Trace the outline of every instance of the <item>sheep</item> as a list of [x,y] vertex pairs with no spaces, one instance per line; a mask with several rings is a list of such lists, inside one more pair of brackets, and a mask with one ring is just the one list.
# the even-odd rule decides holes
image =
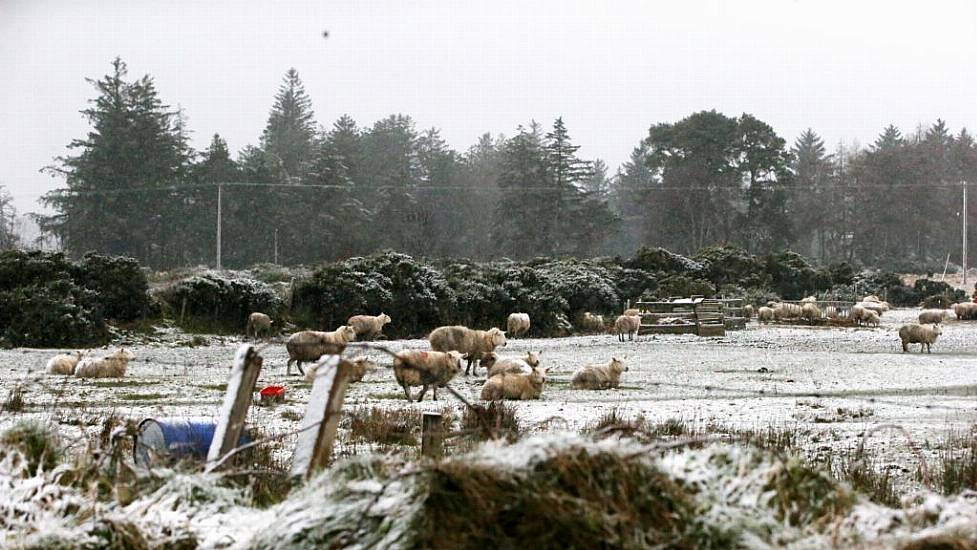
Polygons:
[[530,328],[530,318],[528,314],[524,313],[511,313],[507,319],[507,333],[512,337],[518,337],[527,333]]
[[866,326],[871,326],[878,327],[880,324],[880,318],[878,313],[874,311],[870,310],[865,310],[862,316],[862,320]]
[[605,322],[602,315],[596,315],[585,311],[581,319],[581,328],[588,331],[601,332],[605,330]]
[[498,374],[507,373],[529,373],[535,367],[539,366],[540,362],[538,354],[530,351],[525,358],[519,359],[509,358],[498,360],[496,354],[492,353],[488,354],[483,358],[482,365],[488,368],[487,376],[490,378]]
[[961,303],[953,304],[952,309],[959,320],[970,320],[977,319],[977,303],[969,302],[963,302]]
[[574,389],[582,389],[599,390],[613,388],[618,388],[620,381],[621,373],[629,370],[623,361],[617,358],[612,358],[607,364],[590,364],[586,365],[573,374],[572,385]]
[[541,395],[545,380],[546,368],[536,366],[529,374],[517,373],[503,373],[490,377],[485,383],[481,392],[481,399],[488,401],[505,399],[518,400],[538,399]]
[[917,343],[921,344],[921,354],[924,347],[928,353],[931,353],[930,347],[942,333],[942,331],[939,325],[922,325],[914,323],[904,325],[900,328],[898,333],[902,343],[903,352],[908,352],[908,345],[912,343]]
[[869,295],[864,297],[861,301],[861,302],[870,303],[881,303],[881,301],[877,296],[873,295]]
[[615,331],[617,334],[620,342],[624,342],[624,334],[627,333],[629,340],[633,340],[635,335],[639,330],[641,322],[641,318],[637,316],[620,315],[616,320],[614,326]]
[[624,310],[623,315],[630,316],[639,316],[640,318],[641,312],[639,309],[635,308],[629,308],[629,309]]
[[252,312],[248,318],[246,328],[246,336],[252,337],[256,339],[258,338],[260,334],[270,335],[272,328],[273,320],[266,314],[258,312]]
[[[351,364],[349,382],[357,382],[362,381],[366,373],[377,368],[377,364],[365,357],[359,357],[348,362]],[[315,363],[307,369],[305,373],[305,381],[308,383],[314,383],[319,364]]]
[[361,315],[354,315],[347,320],[347,326],[353,327],[357,340],[370,340],[374,339],[382,333],[384,325],[391,322],[391,318],[387,315],[381,312],[379,316]]
[[804,298],[800,301],[801,304],[812,303],[816,303],[818,299],[814,296],[809,296]]
[[754,306],[750,305],[751,304],[747,304],[743,306],[743,316],[748,319],[751,319],[754,315]]
[[801,309],[801,317],[807,320],[811,325],[814,321],[822,318],[822,313],[815,303],[808,302],[804,303]]
[[129,362],[134,358],[134,354],[123,348],[107,356],[98,358],[87,358],[81,359],[78,363],[74,373],[76,377],[85,378],[120,378],[125,376]]
[[851,309],[851,318],[857,325],[861,324],[862,319],[865,314],[867,310],[863,306],[859,304],[854,304]]
[[300,374],[305,374],[301,363],[318,361],[322,355],[338,355],[344,351],[348,343],[355,340],[356,334],[354,328],[344,324],[332,332],[310,331],[301,331],[290,336],[285,344],[289,357],[286,368],[286,377],[290,374],[291,363],[296,363]]
[[445,387],[449,381],[461,372],[462,354],[454,350],[443,352],[438,351],[404,350],[396,354],[393,365],[394,374],[397,381],[404,390],[407,400],[412,401],[409,389],[412,386],[423,386],[417,398],[418,402],[422,401],[424,395],[430,386],[433,391],[433,399],[437,401],[436,392],[437,387]]
[[774,321],[776,317],[774,308],[763,306],[758,309],[757,314],[758,321],[763,324]]
[[72,354],[60,354],[53,357],[47,362],[47,371],[52,374],[69,375],[73,375],[77,366],[83,355],[81,351],[77,351]]
[[440,327],[431,332],[428,338],[433,350],[442,352],[453,351],[458,351],[468,358],[465,373],[466,377],[470,370],[477,371],[478,364],[482,358],[483,354],[494,351],[496,347],[506,347],[506,338],[505,333],[497,328],[493,328],[487,331],[475,330],[456,325]]
[[857,304],[855,304],[867,310],[874,311],[880,316],[889,309],[888,304],[883,302],[868,302],[864,301]]
[[948,311],[941,309],[930,309],[924,310],[918,315],[918,324],[938,324],[944,321],[948,316]]

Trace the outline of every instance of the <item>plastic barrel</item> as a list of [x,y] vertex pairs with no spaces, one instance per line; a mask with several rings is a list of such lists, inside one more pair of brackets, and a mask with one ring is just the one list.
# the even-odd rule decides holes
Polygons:
[[[216,423],[209,419],[163,418],[159,419],[146,419],[140,422],[134,448],[134,459],[136,464],[145,467],[162,459],[172,459],[191,458],[205,460],[216,429]],[[243,432],[238,445],[250,442],[250,438]]]

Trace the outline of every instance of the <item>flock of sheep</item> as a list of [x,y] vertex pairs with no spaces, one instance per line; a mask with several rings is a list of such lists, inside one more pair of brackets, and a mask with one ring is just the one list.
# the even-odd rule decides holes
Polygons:
[[[414,401],[409,388],[422,387],[415,400],[421,401],[430,388],[433,398],[437,400],[437,389],[445,386],[465,368],[465,375],[476,374],[479,367],[486,368],[487,379],[480,393],[484,400],[513,399],[538,399],[542,394],[547,368],[540,364],[539,354],[530,352],[523,358],[502,357],[495,351],[507,345],[506,333],[513,337],[525,335],[532,324],[527,313],[511,313],[508,318],[505,332],[497,328],[479,331],[460,325],[439,327],[428,335],[431,350],[403,350],[395,354],[392,367],[395,379],[402,388],[408,401]],[[313,368],[306,374],[301,365],[307,362],[316,363],[322,356],[342,353],[350,342],[362,339],[371,339],[381,334],[384,325],[391,322],[390,317],[382,313],[378,316],[358,315],[350,318],[346,324],[331,332],[303,331],[291,335],[285,343],[289,358],[286,368],[287,375],[293,363],[310,382],[315,376]],[[628,369],[620,359],[613,358],[606,363],[585,365],[573,376],[573,387],[579,389],[605,389],[619,386],[621,373]],[[641,320],[638,315],[622,315],[619,320],[621,340],[625,332],[636,333]],[[270,317],[254,313],[248,324],[249,334],[257,334],[256,329],[270,328]],[[377,366],[365,358],[354,360],[353,381],[359,381],[367,370]]]
[[[442,326],[429,333],[430,350],[406,350],[395,353],[392,373],[408,399],[412,402],[410,387],[422,387],[416,399],[420,402],[430,388],[435,400],[437,388],[444,387],[461,372],[465,361],[465,375],[476,373],[479,366],[486,368],[487,378],[481,391],[482,400],[537,399],[541,396],[548,369],[540,364],[539,354],[530,352],[524,358],[502,357],[495,350],[506,346],[506,335],[517,337],[525,335],[530,329],[530,316],[525,313],[513,313],[508,316],[505,333],[498,328],[476,330],[463,326]],[[317,364],[322,355],[340,355],[351,341],[375,339],[392,320],[387,314],[376,315],[355,315],[334,331],[301,331],[290,335],[285,344],[289,356],[285,374],[290,375],[293,362],[307,381],[313,382]],[[798,303],[771,302],[755,311],[760,324],[783,320],[851,319],[856,325],[879,326],[881,315],[890,309],[889,304],[875,296],[867,296],[844,313],[834,306],[828,306],[822,311],[814,297],[805,298]],[[134,354],[124,348],[100,357],[88,357],[82,352],[58,355],[48,360],[47,369],[49,373],[87,378],[123,377]],[[919,344],[928,352],[942,332],[939,325],[952,315],[961,320],[977,319],[977,303],[966,302],[953,305],[950,310],[928,309],[919,313],[918,322],[904,325],[898,331],[903,351],[907,353],[909,344]],[[629,370],[622,360],[614,357],[605,363],[585,365],[574,374],[571,385],[575,389],[605,389],[618,387],[622,373]],[[641,324],[641,311],[628,309],[613,322],[613,331],[623,343],[626,334],[632,341]],[[268,315],[256,312],[248,317],[246,334],[256,338],[271,335],[273,322]],[[367,372],[378,366],[364,356],[351,360],[351,381],[360,381]],[[603,317],[586,312],[579,323],[584,330],[605,331],[607,326]],[[754,313],[752,306],[744,307],[744,315],[751,318]],[[308,372],[302,369],[303,363],[313,363]]]

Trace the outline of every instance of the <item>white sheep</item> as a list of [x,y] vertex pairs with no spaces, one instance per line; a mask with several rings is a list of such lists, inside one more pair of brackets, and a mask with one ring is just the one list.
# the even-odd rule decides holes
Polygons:
[[286,346],[289,356],[286,368],[286,376],[290,374],[291,363],[296,363],[300,374],[305,374],[301,363],[318,361],[322,355],[338,355],[344,351],[348,343],[355,340],[356,336],[355,330],[351,326],[344,325],[331,332],[311,331],[301,331],[290,336],[286,342]]
[[620,315],[615,321],[614,328],[620,342],[624,342],[624,334],[628,334],[628,340],[634,340],[634,335],[639,331],[641,323],[641,318],[638,316]]
[[417,400],[419,403],[430,386],[433,391],[433,399],[437,401],[436,392],[437,387],[445,387],[450,380],[460,373],[461,369],[462,353],[453,350],[445,352],[413,350],[404,350],[396,354],[393,365],[394,374],[397,381],[403,388],[408,401],[412,401],[409,389],[412,386],[423,386]]
[[971,302],[964,302],[960,303],[954,304],[951,307],[958,320],[970,320],[977,319],[977,303]]
[[78,364],[84,355],[81,351],[77,351],[72,354],[60,354],[53,357],[47,362],[47,371],[52,374],[67,375],[73,375]]
[[590,364],[586,365],[576,372],[572,379],[572,385],[574,389],[582,389],[599,390],[613,388],[618,388],[620,381],[620,377],[622,373],[628,371],[628,368],[623,361],[617,358],[612,358],[607,364]]
[[512,337],[519,337],[527,333],[530,328],[530,316],[526,313],[510,313],[507,319],[507,334]]
[[818,320],[822,318],[822,314],[821,310],[817,307],[816,303],[806,302],[801,308],[801,317],[805,319],[810,323],[813,324],[815,320]]
[[757,318],[760,323],[765,324],[770,322],[776,320],[776,310],[771,307],[764,306],[759,308],[757,314]]
[[623,315],[630,316],[639,316],[641,315],[641,311],[639,309],[635,308],[629,308],[629,309],[624,310]]
[[747,319],[751,319],[754,315],[754,306],[750,304],[747,304],[743,306],[743,316]]
[[[350,364],[350,373],[349,382],[357,382],[362,381],[366,373],[377,368],[377,364],[365,357],[361,357],[348,361]],[[320,365],[315,363],[305,371],[305,381],[308,383],[313,383],[315,379],[317,371]]]
[[487,376],[490,377],[507,372],[516,373],[527,373],[531,372],[532,368],[539,366],[540,362],[538,353],[530,351],[525,358],[520,359],[516,358],[507,358],[499,359],[495,353],[486,354],[483,358],[482,363],[488,370]]
[[119,378],[124,377],[127,371],[128,363],[134,358],[134,354],[123,348],[107,356],[96,358],[87,358],[81,359],[78,363],[74,373],[76,377],[85,378]]
[[381,312],[379,316],[361,315],[355,315],[349,318],[346,325],[354,328],[357,340],[370,340],[374,339],[381,334],[384,326],[391,322],[391,318],[386,314]]
[[598,314],[593,314],[590,312],[584,312],[581,321],[581,328],[587,331],[599,332],[603,332],[606,328],[604,317]]
[[272,329],[273,321],[270,316],[259,312],[254,312],[249,315],[246,327],[246,336],[257,339],[261,334],[270,335]]
[[862,315],[862,321],[865,325],[870,326],[878,327],[880,324],[880,317],[878,313],[872,310],[865,310]]
[[487,379],[481,391],[481,399],[489,401],[506,399],[517,400],[539,399],[541,395],[545,381],[546,367],[534,367],[530,373],[506,373],[498,374]]
[[923,325],[911,323],[901,327],[898,333],[901,340],[903,352],[908,352],[908,345],[912,343],[917,343],[921,344],[921,353],[925,347],[926,353],[931,353],[930,348],[932,343],[941,335],[942,331],[939,325]]
[[453,351],[458,351],[467,357],[466,376],[473,367],[477,372],[477,367],[484,354],[491,352],[497,347],[506,347],[506,338],[505,333],[497,328],[493,328],[486,331],[469,329],[463,326],[457,325],[440,327],[431,332],[428,338],[433,350],[442,352]]
[[919,324],[938,324],[944,321],[948,316],[948,311],[941,309],[928,309],[920,312],[918,319]]

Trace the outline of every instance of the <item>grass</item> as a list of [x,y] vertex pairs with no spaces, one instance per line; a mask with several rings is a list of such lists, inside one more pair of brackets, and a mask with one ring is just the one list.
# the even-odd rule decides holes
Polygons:
[[971,433],[965,435],[957,434],[950,434],[939,458],[939,465],[936,476],[936,482],[940,490],[946,495],[957,494],[965,490],[977,490],[977,434]]
[[493,401],[486,404],[474,403],[471,408],[466,407],[461,418],[461,431],[470,442],[481,441],[503,437],[510,442],[518,440],[523,434],[523,430],[516,415],[516,407],[503,401]]
[[862,449],[862,452],[847,450],[836,456],[837,451],[831,452],[825,456],[823,464],[824,468],[837,478],[848,483],[855,490],[865,495],[872,501],[886,506],[895,507],[900,507],[900,495],[896,492],[891,475],[888,470],[879,471],[877,464]]
[[345,413],[344,418],[341,425],[345,424],[349,431],[349,439],[353,441],[362,441],[376,443],[383,445],[401,445],[414,446],[418,444],[418,437],[420,430],[420,412],[408,409],[388,409],[377,407],[366,409],[351,410]]
[[298,421],[302,419],[303,415],[297,411],[290,409],[286,409],[281,411],[280,416],[282,419],[292,421]]
[[226,392],[227,387],[227,383],[220,383],[218,384],[205,384],[198,386],[203,389],[212,390],[222,392]]
[[123,393],[118,395],[118,399],[128,401],[152,401],[159,400],[165,397],[164,394],[158,393]]
[[89,382],[87,385],[101,388],[110,387],[136,387],[156,384],[156,382],[137,380],[131,380],[119,379],[117,380],[97,380]]
[[0,435],[0,453],[4,453],[9,448],[17,449],[22,453],[30,473],[34,474],[41,470],[49,470],[61,462],[64,456],[64,449],[57,431],[51,425],[35,420],[21,420]]
[[380,392],[376,393],[372,393],[368,394],[368,398],[372,399],[381,400],[406,400],[403,392]]
[[7,397],[0,406],[0,410],[7,412],[22,412],[26,407],[26,403],[24,399],[24,394],[23,389],[19,384],[17,386],[11,389]]
[[649,442],[665,438],[692,437],[699,435],[697,429],[685,420],[677,418],[670,418],[659,421],[652,421],[640,414],[635,416],[625,415],[615,408],[598,417],[595,421],[585,428],[585,432],[601,436],[617,435],[634,438],[645,442]]

